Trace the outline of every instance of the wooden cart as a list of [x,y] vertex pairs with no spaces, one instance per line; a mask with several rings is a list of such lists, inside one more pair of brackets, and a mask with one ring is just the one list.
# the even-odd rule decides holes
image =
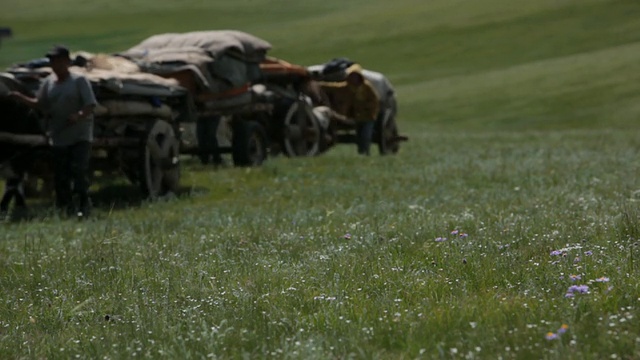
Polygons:
[[[318,154],[320,135],[317,120],[311,110],[311,103],[304,93],[304,87],[310,79],[305,68],[265,56],[271,47],[269,43],[252,35],[238,31],[199,31],[199,32],[163,34],[153,36],[119,54],[137,63],[143,71],[176,80],[191,93],[194,100],[197,116],[196,123],[184,128],[183,153],[197,154],[210,146],[209,141],[217,144],[219,153],[231,153],[235,165],[240,166],[260,165],[269,155],[283,152],[290,156],[305,156]],[[222,119],[215,133],[202,133],[212,128],[206,122],[217,122]]]
[[[159,77],[119,72],[112,69],[92,69],[88,67],[72,67],[71,71],[81,73],[89,78],[99,103],[95,110],[94,139],[92,150],[92,170],[106,173],[123,172],[132,183],[138,184],[145,197],[155,198],[178,189],[180,176],[180,122],[192,122],[189,93],[176,83]],[[8,69],[6,73],[0,73],[0,82],[12,90],[34,96],[44,78],[51,73],[51,68],[32,63],[25,66],[18,66]],[[45,135],[32,132],[28,134],[0,132],[0,142],[26,145],[39,148],[40,153],[48,147]],[[14,112],[13,116],[19,118],[8,121],[21,121],[29,116],[29,109],[25,109],[21,112]]]
[[[394,89],[389,80],[381,73],[363,69],[362,74],[377,92],[380,100],[378,116],[375,121],[373,136],[373,142],[377,143],[380,155],[394,154],[398,152],[402,141],[408,141],[408,137],[399,133],[397,121],[397,102]],[[320,86],[323,99],[316,105],[324,105],[328,107],[328,111],[317,111],[320,117],[330,124],[327,130],[328,135],[322,138],[324,149],[340,143],[355,143],[355,124],[351,121],[341,121],[332,116],[332,111],[335,107],[331,92],[333,88]],[[320,82],[341,82],[346,80],[346,68],[354,63],[346,60],[340,61],[333,61],[333,69],[327,64],[310,66],[308,70],[313,80]]]

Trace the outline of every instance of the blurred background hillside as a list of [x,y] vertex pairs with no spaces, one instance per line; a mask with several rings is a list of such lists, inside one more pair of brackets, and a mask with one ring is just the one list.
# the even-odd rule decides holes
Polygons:
[[250,32],[271,42],[274,47],[271,54],[302,65],[321,63],[335,57],[348,57],[362,63],[365,67],[385,73],[397,86],[401,107],[401,119],[425,130],[540,130],[586,128],[635,128],[640,111],[640,2],[633,0],[539,0],[524,3],[507,0],[374,0],[364,1],[312,0],[303,2],[266,0],[208,1],[187,0],[178,2],[142,0],[134,1],[22,0],[6,3],[0,16],[0,26],[12,27],[15,37],[4,41],[0,50],[0,67],[39,56],[53,43],[63,43],[73,48],[96,52],[114,52],[128,48],[151,34],[210,29],[236,29]]

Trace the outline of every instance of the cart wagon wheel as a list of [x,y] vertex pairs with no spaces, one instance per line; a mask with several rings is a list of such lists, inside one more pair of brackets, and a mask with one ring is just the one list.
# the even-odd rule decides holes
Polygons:
[[262,125],[255,121],[235,120],[232,125],[232,157],[235,166],[259,166],[266,160],[267,154],[267,138],[266,133]]
[[180,172],[179,155],[179,142],[175,135],[174,129],[168,122],[161,120],[156,120],[147,132],[142,145],[141,157],[140,184],[142,192],[148,197],[153,199],[163,195],[171,191],[176,191],[179,185]]
[[320,149],[320,142],[322,134],[322,129],[313,112],[312,106],[302,99],[293,103],[287,112],[284,123],[284,149],[287,155],[291,157],[298,156],[314,156],[318,154]]
[[386,109],[382,118],[377,124],[378,142],[378,146],[380,155],[396,154],[399,150],[398,131],[397,124],[392,109]]

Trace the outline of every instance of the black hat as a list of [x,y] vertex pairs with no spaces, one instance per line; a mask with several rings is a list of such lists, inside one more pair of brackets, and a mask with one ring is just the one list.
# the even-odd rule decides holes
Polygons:
[[70,54],[69,49],[64,46],[58,45],[56,45],[46,53],[46,57],[51,59],[52,58],[58,58],[63,57],[69,59],[70,59]]

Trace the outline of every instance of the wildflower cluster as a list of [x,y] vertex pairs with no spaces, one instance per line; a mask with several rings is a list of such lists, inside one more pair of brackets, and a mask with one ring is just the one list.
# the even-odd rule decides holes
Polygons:
[[576,295],[573,294],[588,294],[589,292],[589,287],[586,285],[573,285],[568,288],[566,295],[565,293],[565,298],[572,298]]
[[[463,239],[468,237],[468,234],[460,231],[457,229],[455,229],[450,232],[451,238],[452,240],[456,238],[460,238]],[[435,240],[437,242],[443,242],[449,240],[447,237],[436,237]]]
[[[550,256],[566,258],[569,256],[569,252],[570,250],[574,250],[581,249],[581,245],[576,245],[578,246],[567,247],[562,249],[554,250],[550,252]],[[574,263],[579,263],[582,259],[580,254],[576,254],[573,260]],[[592,256],[593,252],[589,250],[584,252],[584,256]],[[560,261],[555,261],[551,264],[556,264]]]
[[460,231],[456,229],[453,229],[450,234],[453,236],[457,236],[461,238],[465,238],[468,237],[468,234]]
[[563,334],[567,332],[568,328],[569,328],[567,324],[562,324],[562,325],[555,333],[553,332],[548,332],[545,336],[546,339],[549,340],[553,340],[557,339]]
[[[568,279],[573,283],[568,287],[565,294],[565,298],[573,298],[581,294],[590,294],[591,292],[590,286],[594,283],[604,283],[609,282],[609,278],[604,276],[598,278],[594,280],[587,280],[585,284],[575,284],[577,282],[582,282],[584,274],[569,274]],[[589,257],[593,256],[593,252],[591,250],[583,251],[581,244],[551,251],[550,254],[551,257],[560,257],[566,259],[573,259],[573,267],[580,270],[583,266],[577,265],[582,261],[582,257]],[[545,339],[551,341],[560,338],[568,329],[568,325],[564,324],[555,332],[551,331],[545,334]],[[550,262],[553,264],[558,264],[562,262],[562,259]],[[564,279],[564,275],[559,278]]]
[[[589,285],[570,285],[565,294],[565,298],[574,298],[576,294],[590,294]],[[567,247],[562,249],[554,250],[550,252],[550,256],[555,257],[559,256],[561,257],[568,258],[570,250],[578,250],[582,247],[578,245],[579,246]],[[593,280],[588,280],[586,284],[599,283],[605,283],[611,280],[607,277],[603,276]],[[593,252],[589,250],[579,254],[575,255],[574,259],[574,263],[580,262],[582,254],[587,257],[592,256]],[[582,275],[576,274],[572,274],[568,277],[573,283],[582,279]],[[558,260],[551,263],[554,264],[558,264]],[[559,278],[564,278],[564,275]],[[611,287],[607,290],[610,291]]]

